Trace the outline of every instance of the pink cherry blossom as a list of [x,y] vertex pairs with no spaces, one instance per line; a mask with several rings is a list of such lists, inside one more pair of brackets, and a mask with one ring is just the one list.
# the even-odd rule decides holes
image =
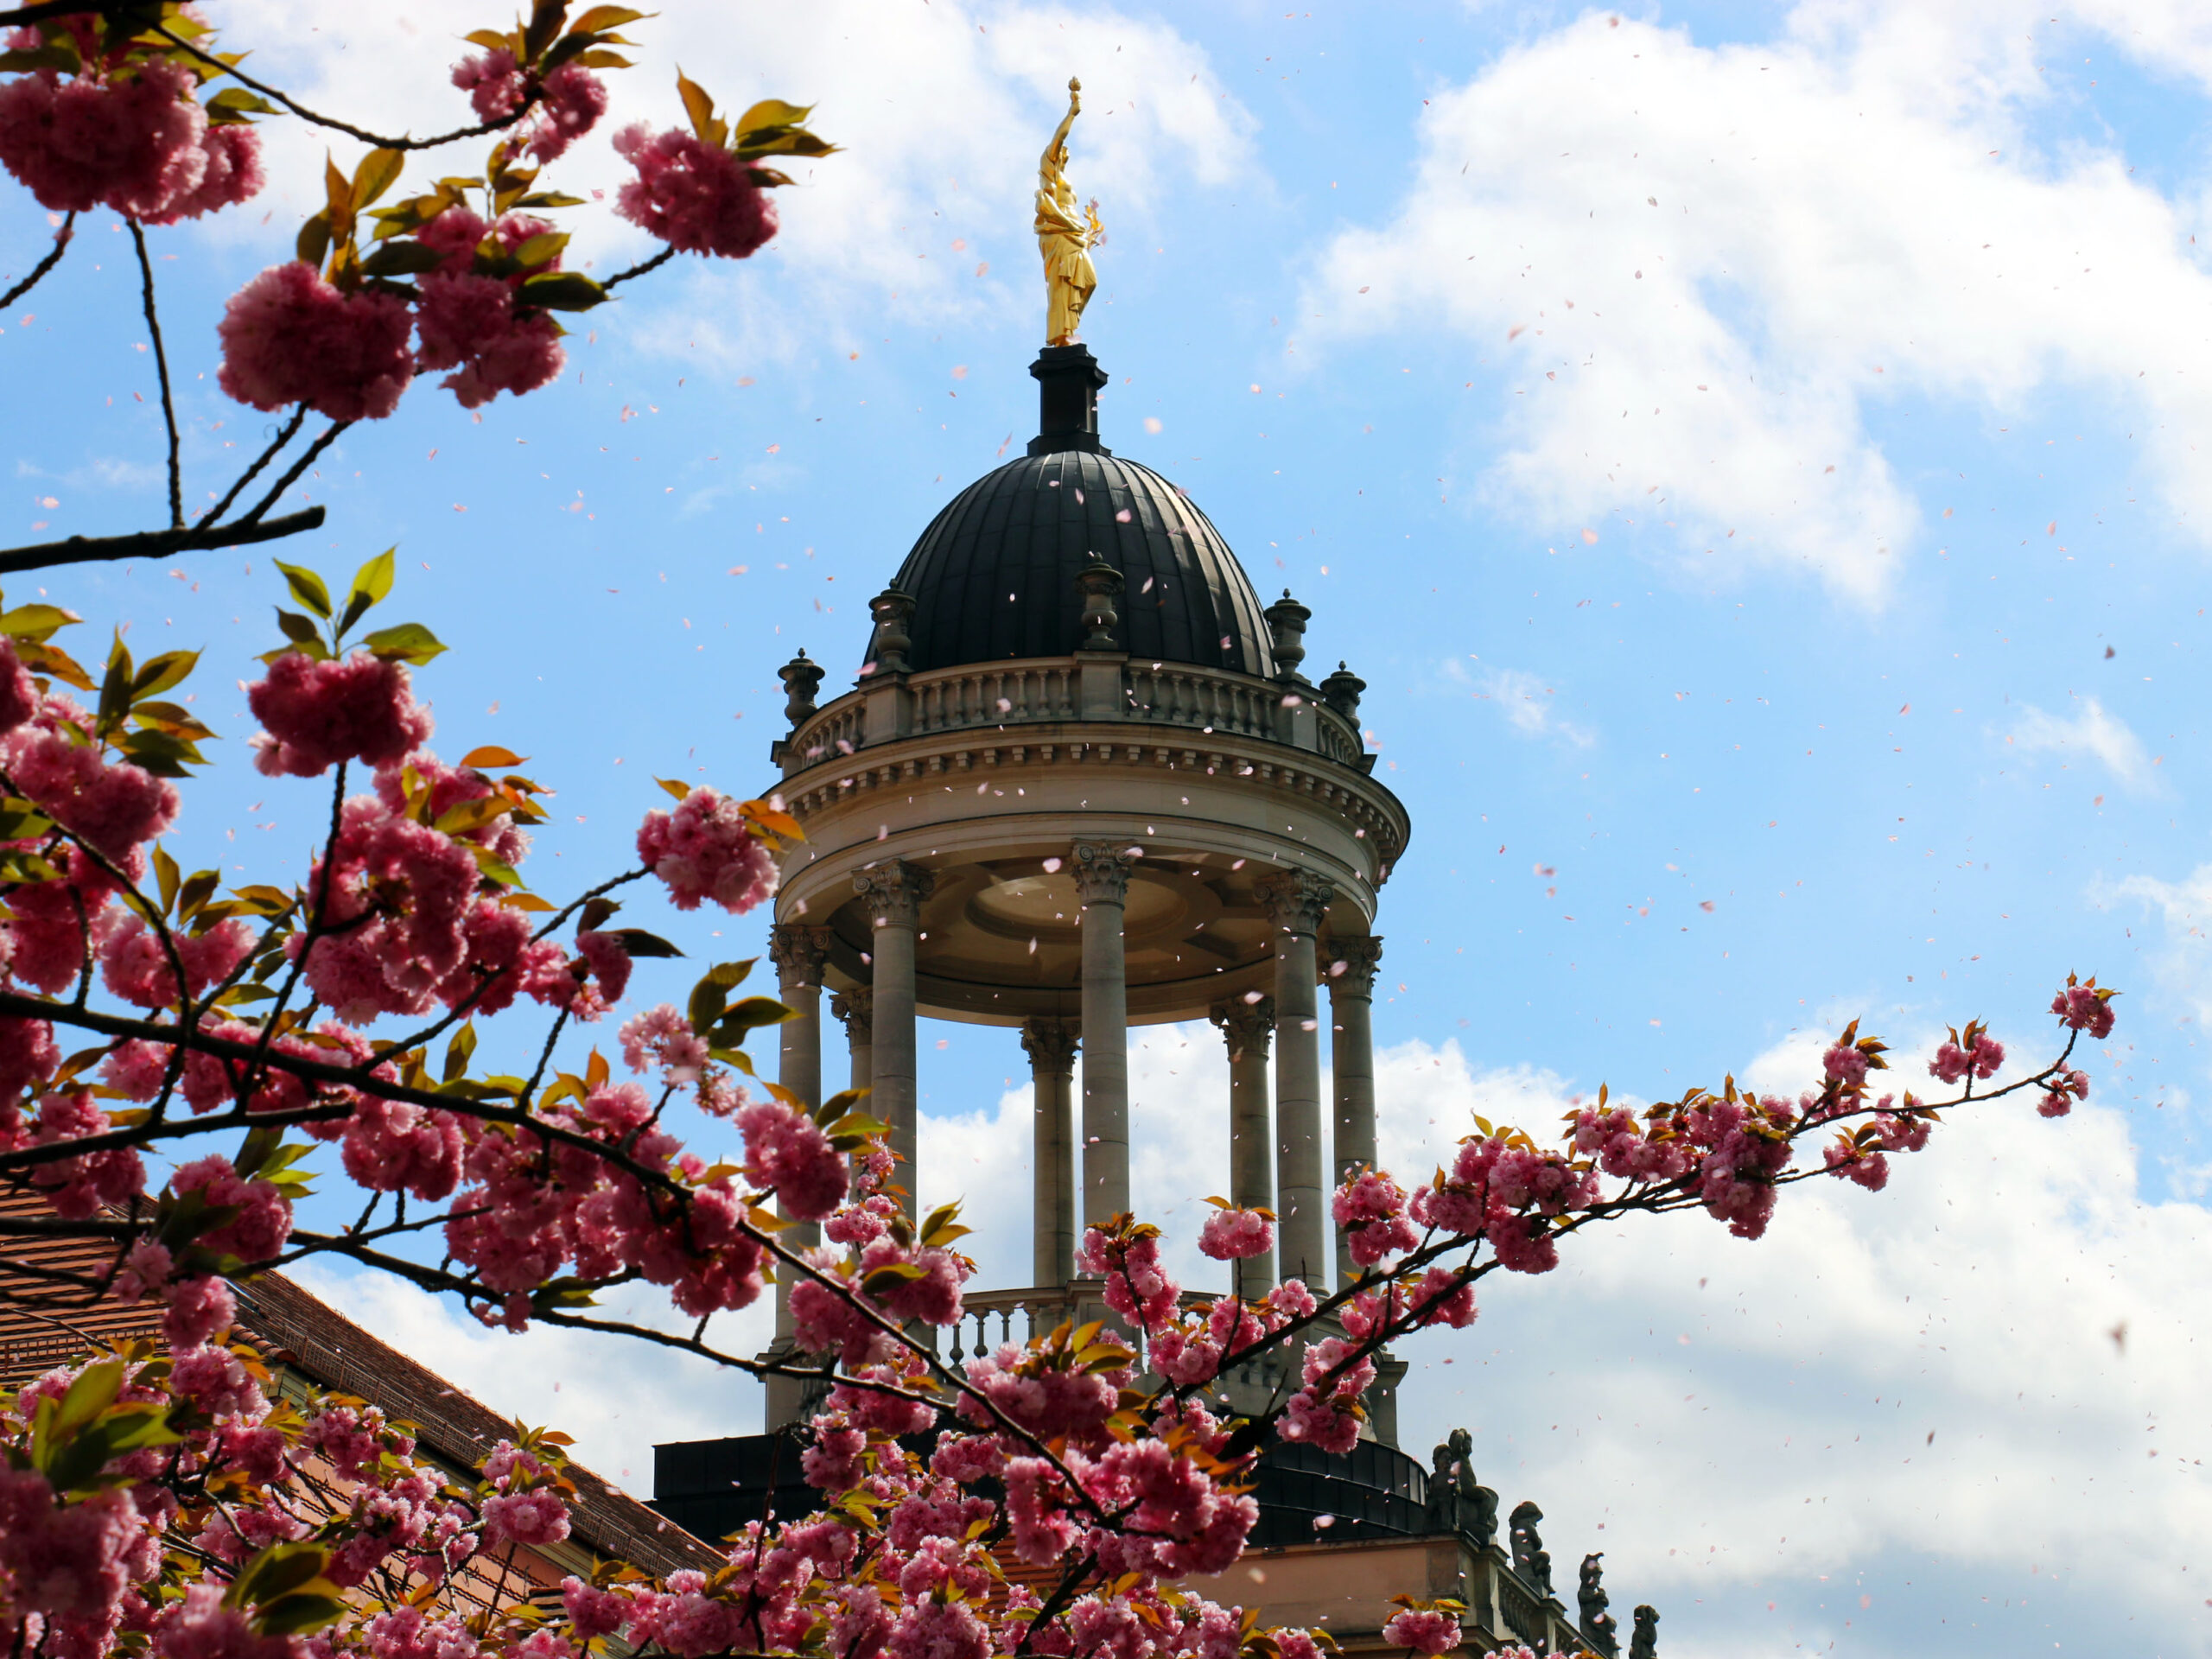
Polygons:
[[1382,1637],[1387,1644],[1405,1648],[1422,1655],[1434,1656],[1452,1653],[1460,1648],[1465,1641],[1459,1615],[1448,1610],[1408,1608],[1396,1613],[1384,1626]]
[[774,1192],[779,1213],[798,1220],[818,1220],[832,1213],[846,1198],[849,1178],[844,1159],[832,1147],[829,1137],[807,1114],[772,1099],[760,1099],[742,1109],[735,1120],[747,1143],[747,1173],[756,1183]]
[[777,232],[776,214],[752,167],[728,151],[677,129],[652,135],[642,124],[625,129],[614,137],[615,151],[636,167],[638,177],[620,188],[617,213],[677,250],[730,257],[748,257]]
[[2037,1108],[2039,1116],[2048,1118],[2062,1117],[2070,1113],[2075,1101],[2086,1098],[2090,1088],[2090,1080],[2087,1073],[2078,1069],[2068,1069],[2056,1073]]
[[291,1646],[283,1637],[254,1635],[245,1613],[223,1605],[224,1586],[220,1582],[205,1581],[188,1586],[183,1599],[168,1611],[155,1628],[153,1648],[156,1659],[291,1659]]
[[637,849],[642,862],[666,884],[677,908],[690,912],[709,899],[734,913],[745,913],[772,893],[776,882],[776,866],[764,844],[752,834],[738,804],[703,787],[694,789],[672,812],[656,810],[648,813],[637,835]]
[[163,1333],[172,1350],[180,1351],[198,1347],[218,1338],[235,1322],[235,1304],[228,1286],[219,1278],[203,1275],[181,1281],[168,1289],[168,1304],[163,1317]]
[[452,70],[452,84],[470,94],[471,103],[480,121],[493,122],[512,115],[522,108],[525,94],[525,78],[512,52],[504,48],[496,48],[462,61]]
[[248,1263],[265,1261],[279,1254],[291,1228],[291,1205],[270,1181],[238,1176],[227,1156],[214,1154],[183,1165],[171,1179],[170,1190],[180,1196],[191,1192],[201,1192],[208,1207],[237,1210],[234,1218],[201,1235],[199,1241],[210,1249],[232,1255]]
[[227,395],[256,409],[273,411],[302,402],[335,422],[389,416],[412,378],[411,315],[404,300],[368,288],[343,294],[304,262],[270,266],[232,296],[218,329],[225,356],[218,380]]
[[[519,397],[556,378],[567,360],[554,320],[541,310],[518,315],[518,288],[506,279],[463,270],[432,271],[423,279],[416,322],[421,345],[416,365],[424,370],[455,369],[442,383],[467,409],[480,407],[504,390]],[[435,223],[458,217],[451,210]]]
[[300,651],[289,651],[275,659],[265,677],[247,688],[248,704],[266,734],[256,741],[257,769],[270,776],[316,777],[340,761],[361,760],[378,766],[402,760],[429,736],[432,727],[430,713],[414,701],[408,665],[359,650],[339,660],[317,661]]
[[2109,997],[2100,997],[2093,981],[2086,984],[2070,984],[2058,991],[2050,1006],[2050,1011],[2060,1018],[2062,1025],[2071,1030],[2086,1030],[2093,1039],[2101,1040],[2108,1036],[2114,1025],[2114,1014]]
[[524,1492],[499,1495],[486,1499],[482,1506],[487,1536],[495,1541],[537,1546],[561,1541],[570,1535],[570,1521],[568,1510],[558,1492],[548,1487]]
[[1240,1260],[1262,1255],[1274,1243],[1274,1224],[1267,1216],[1256,1211],[1233,1207],[1212,1211],[1201,1228],[1198,1246],[1200,1252],[1216,1260]]
[[528,147],[534,159],[542,165],[558,158],[577,139],[588,134],[605,113],[609,100],[607,88],[599,77],[581,65],[569,62],[544,78],[542,99]]

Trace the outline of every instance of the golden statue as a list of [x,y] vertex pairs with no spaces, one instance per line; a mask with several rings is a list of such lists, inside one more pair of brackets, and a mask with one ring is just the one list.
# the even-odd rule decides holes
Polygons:
[[1063,346],[1075,343],[1081,316],[1096,286],[1097,277],[1088,251],[1103,239],[1103,228],[1094,201],[1078,210],[1074,190],[1065,176],[1066,141],[1080,107],[1080,80],[1071,79],[1069,109],[1040,157],[1034,226],[1045,266],[1048,291],[1048,345]]

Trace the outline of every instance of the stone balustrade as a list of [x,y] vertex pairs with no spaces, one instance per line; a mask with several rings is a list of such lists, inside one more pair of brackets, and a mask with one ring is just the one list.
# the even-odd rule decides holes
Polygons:
[[1313,686],[1300,681],[1281,683],[1225,670],[1089,656],[1020,659],[864,680],[856,689],[810,714],[777,746],[776,757],[788,777],[896,738],[1054,723],[1129,722],[1281,743],[1363,772],[1370,766],[1357,724],[1337,711]]

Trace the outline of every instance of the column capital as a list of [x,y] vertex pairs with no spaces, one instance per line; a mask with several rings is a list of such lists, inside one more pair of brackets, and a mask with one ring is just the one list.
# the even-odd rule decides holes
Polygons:
[[779,924],[771,928],[770,955],[785,985],[819,988],[822,982],[822,970],[833,936],[830,928],[793,924]]
[[1223,1031],[1230,1059],[1250,1058],[1264,1063],[1268,1058],[1275,1019],[1274,999],[1263,995],[1255,1001],[1239,999],[1217,1005],[1209,1011],[1209,1018]]
[[1058,1019],[1032,1018],[1022,1026],[1020,1040],[1036,1073],[1071,1077],[1079,1045],[1077,1030],[1066,1021]]
[[1319,932],[1327,909],[1335,896],[1335,885],[1324,877],[1302,870],[1279,871],[1262,877],[1255,885],[1255,892],[1277,927],[1287,933],[1313,935]]
[[861,897],[875,926],[894,925],[912,928],[918,925],[919,906],[934,888],[934,877],[930,871],[905,861],[892,860],[853,875],[853,891]]
[[833,994],[830,1005],[832,1014],[846,1026],[849,1038],[867,1038],[872,1033],[874,995],[871,987],[859,987]]
[[1073,846],[1071,868],[1084,905],[1108,904],[1118,906],[1125,905],[1128,882],[1135,859],[1128,852],[1103,843],[1077,842]]
[[1333,998],[1349,996],[1370,999],[1382,950],[1382,939],[1375,936],[1332,937],[1325,949],[1322,974]]

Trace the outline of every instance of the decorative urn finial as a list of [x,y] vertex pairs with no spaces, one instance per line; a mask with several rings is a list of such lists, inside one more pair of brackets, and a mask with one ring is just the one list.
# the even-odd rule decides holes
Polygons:
[[1332,709],[1349,721],[1357,722],[1360,696],[1368,683],[1350,671],[1341,659],[1338,670],[1322,681],[1319,689],[1324,701]]
[[802,647],[790,662],[776,671],[787,692],[785,712],[794,730],[817,711],[817,695],[825,673],[821,665],[810,660]]
[[1086,632],[1080,649],[1087,651],[1116,651],[1122,649],[1113,632],[1119,618],[1114,604],[1126,585],[1122,573],[1108,563],[1095,556],[1077,573],[1077,583],[1083,598],[1082,626]]
[[1298,670],[1306,653],[1303,642],[1306,626],[1312,616],[1311,609],[1294,599],[1287,588],[1281,600],[1268,608],[1263,615],[1270,626],[1276,679],[1294,682],[1302,678]]
[[896,588],[887,588],[870,601],[871,611],[875,621],[875,633],[870,647],[868,672],[875,676],[908,673],[907,654],[913,644],[907,630],[918,603],[914,597]]

